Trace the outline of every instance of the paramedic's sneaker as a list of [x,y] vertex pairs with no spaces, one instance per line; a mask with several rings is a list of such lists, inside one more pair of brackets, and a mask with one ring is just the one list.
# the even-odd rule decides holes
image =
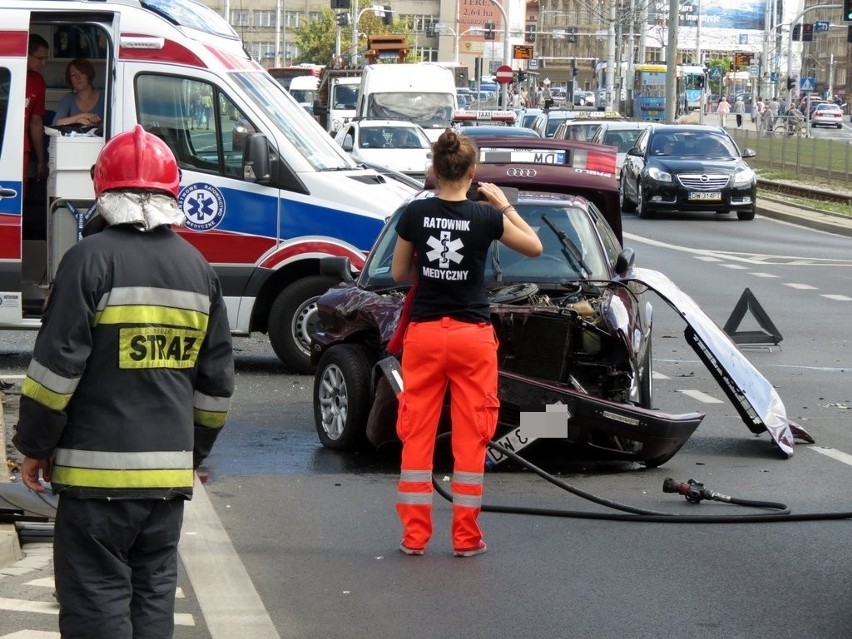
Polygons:
[[458,549],[453,551],[453,555],[456,557],[470,557],[482,554],[486,552],[487,546],[484,542],[480,541],[477,547],[466,549]]
[[408,547],[401,543],[399,547],[400,551],[405,554],[411,556],[422,556],[425,552],[425,548],[421,548],[417,549]]

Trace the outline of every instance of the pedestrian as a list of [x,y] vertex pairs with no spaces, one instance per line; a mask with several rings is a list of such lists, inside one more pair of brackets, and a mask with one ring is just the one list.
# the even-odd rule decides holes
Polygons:
[[48,481],[59,498],[54,529],[54,574],[62,639],[164,639],[173,637],[178,548],[184,503],[193,493],[193,472],[209,453],[225,421],[234,385],[233,354],[225,304],[216,274],[202,255],[169,227],[184,222],[177,202],[180,174],[174,156],[163,141],[136,125],[133,130],[116,135],[103,147],[92,170],[97,209],[107,227],[72,246],[62,258],[46,306],[21,393],[19,417],[14,443],[23,456],[22,481],[31,490],[42,494]]
[[49,44],[41,35],[31,33],[28,40],[27,74],[26,79],[24,117],[23,191],[25,198],[29,174],[31,154],[36,156],[36,179],[40,181],[46,176],[46,156],[44,132],[44,122],[46,91],[46,82],[39,71],[44,67],[49,56]]
[[759,95],[753,107],[753,119],[755,126],[757,132],[761,132],[764,124],[764,119],[765,104]]
[[483,283],[486,253],[495,238],[525,256],[539,256],[543,247],[534,230],[522,219],[499,187],[490,183],[479,183],[478,192],[488,203],[466,199],[475,173],[478,151],[472,140],[447,129],[433,146],[432,168],[438,184],[436,196],[412,201],[400,216],[391,273],[395,281],[415,281],[409,324],[404,333],[402,355],[403,390],[399,395],[397,431],[403,444],[397,510],[404,529],[400,550],[408,555],[422,555],[432,535],[431,507],[432,495],[431,473],[436,434],[446,390],[450,389],[452,432],[453,471],[452,542],[455,557],[479,555],[487,549],[477,522],[481,506],[486,445],[495,433],[499,404],[497,393],[497,344]]
[[733,112],[735,115],[737,128],[741,128],[745,111],[744,101],[742,95],[737,95],[733,108]]
[[720,126],[725,128],[726,124],[726,118],[731,109],[731,107],[725,96],[722,96],[717,107],[717,113],[720,119]]
[[549,110],[552,106],[554,102],[552,96],[550,88],[549,82],[545,82],[542,92],[543,107],[545,111]]
[[767,106],[769,122],[768,121],[767,130],[771,132],[775,127],[778,118],[780,114],[780,103],[777,97],[772,97]]

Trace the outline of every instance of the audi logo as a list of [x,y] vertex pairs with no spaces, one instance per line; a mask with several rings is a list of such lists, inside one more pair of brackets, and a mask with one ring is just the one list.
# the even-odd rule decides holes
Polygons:
[[506,170],[506,175],[510,177],[522,177],[531,178],[536,177],[537,173],[535,169],[510,168]]

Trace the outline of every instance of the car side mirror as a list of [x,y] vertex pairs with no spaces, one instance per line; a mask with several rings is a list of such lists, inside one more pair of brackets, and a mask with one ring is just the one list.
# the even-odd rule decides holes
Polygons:
[[246,136],[244,141],[243,174],[244,180],[250,182],[255,182],[259,184],[269,184],[271,180],[269,145],[266,136],[261,133],[251,133]]
[[632,268],[635,262],[635,251],[631,248],[625,248],[618,254],[614,268],[616,274],[622,277],[626,276],[627,272]]
[[320,259],[320,273],[325,276],[335,277],[348,285],[354,285],[355,280],[352,274],[351,264],[348,257],[334,256],[327,256]]
[[746,148],[742,150],[741,154],[742,158],[749,158],[754,157],[757,155],[755,150],[750,148]]
[[638,147],[632,147],[627,151],[627,155],[632,156],[642,157],[642,153]]

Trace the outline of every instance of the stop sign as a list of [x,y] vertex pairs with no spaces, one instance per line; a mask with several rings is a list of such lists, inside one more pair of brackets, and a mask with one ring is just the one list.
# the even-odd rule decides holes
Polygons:
[[513,71],[511,67],[507,65],[500,65],[496,71],[495,77],[497,82],[503,84],[510,83],[513,79]]

